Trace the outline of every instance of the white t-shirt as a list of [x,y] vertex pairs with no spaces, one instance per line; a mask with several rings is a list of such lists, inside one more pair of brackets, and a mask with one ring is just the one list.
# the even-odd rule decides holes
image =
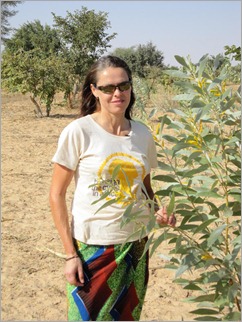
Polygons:
[[[131,131],[128,136],[120,136],[114,135],[106,131],[97,123],[93,119],[91,115],[86,116],[73,121],[65,127],[60,136],[57,150],[52,161],[75,171],[75,191],[71,208],[72,216],[72,229],[73,237],[82,242],[87,244],[106,245],[123,243],[143,222],[144,226],[149,220],[150,212],[148,206],[142,206],[146,198],[142,190],[142,184],[144,179],[150,172],[151,168],[157,167],[157,157],[155,145],[152,135],[146,126],[138,122],[131,121]],[[137,218],[121,228],[121,223],[124,212],[131,202],[135,202],[132,213],[143,210]],[[114,189],[110,195],[95,203],[110,187],[112,181]],[[118,197],[117,202],[111,204],[97,211],[105,203]],[[140,239],[137,235],[129,239],[129,241]],[[117,175],[112,179],[113,170],[117,171]]]

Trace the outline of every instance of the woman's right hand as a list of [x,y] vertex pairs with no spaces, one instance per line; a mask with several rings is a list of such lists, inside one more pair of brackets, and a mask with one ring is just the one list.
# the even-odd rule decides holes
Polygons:
[[158,225],[168,225],[172,227],[175,227],[176,223],[176,218],[174,213],[172,213],[169,217],[167,213],[167,208],[165,207],[163,207],[158,210],[157,210],[155,214],[156,218],[156,223],[157,221]]
[[79,258],[74,258],[66,262],[65,269],[65,275],[67,280],[71,285],[80,286],[84,286],[84,279],[83,268],[82,263],[80,258],[78,257]]

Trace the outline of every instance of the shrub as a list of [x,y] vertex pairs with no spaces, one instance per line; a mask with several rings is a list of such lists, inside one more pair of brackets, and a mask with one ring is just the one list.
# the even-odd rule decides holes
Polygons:
[[[204,71],[208,60],[207,56],[203,57],[196,66],[189,60],[182,57],[176,56],[177,61],[183,66],[183,72],[170,70],[165,72],[174,77],[178,77],[182,80],[175,83],[183,92],[173,98],[180,103],[182,109],[174,109],[170,111],[174,118],[165,115],[159,118],[160,123],[155,136],[158,148],[160,174],[152,178],[160,187],[156,192],[162,203],[170,196],[169,213],[175,208],[180,223],[177,228],[173,229],[168,228],[160,230],[157,238],[149,241],[151,256],[160,243],[165,240],[173,246],[171,251],[172,259],[167,267],[176,269],[175,282],[181,284],[184,289],[197,290],[202,294],[198,296],[189,298],[189,301],[198,303],[199,308],[191,313],[199,315],[195,320],[240,320],[240,253],[240,187],[241,153],[240,106],[241,99],[239,90],[234,90],[228,87],[226,82],[229,77],[229,69],[226,65],[217,77],[211,77]],[[188,270],[195,273],[196,277],[188,279],[182,278],[182,274]],[[167,129],[175,134],[171,135],[166,134]]]

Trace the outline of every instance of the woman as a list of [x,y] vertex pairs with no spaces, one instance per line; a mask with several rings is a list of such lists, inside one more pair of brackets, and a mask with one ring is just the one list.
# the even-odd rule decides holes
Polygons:
[[[117,57],[111,56],[105,56],[94,63],[86,77],[83,87],[82,96],[81,117],[68,125],[61,134],[56,152],[53,158],[54,169],[50,193],[50,203],[54,221],[66,253],[65,275],[67,280],[68,314],[68,320],[94,320],[105,321],[118,320],[122,321],[139,320],[146,290],[148,279],[148,254],[141,258],[146,240],[146,232],[141,236],[135,232],[148,223],[152,215],[146,202],[145,189],[150,199],[154,199],[154,195],[150,181],[150,169],[157,166],[156,151],[152,135],[142,123],[131,121],[131,113],[135,98],[132,87],[132,77],[130,69],[124,61]],[[65,198],[67,189],[74,176],[75,180],[75,190],[72,206],[72,221],[70,229],[68,221],[68,212]],[[175,226],[175,219],[173,215],[168,218],[165,209],[159,209],[156,214],[158,223]],[[130,203],[134,203],[131,215],[136,212],[135,220],[128,219],[126,223],[121,225],[124,213]],[[101,207],[107,202],[107,206]]]

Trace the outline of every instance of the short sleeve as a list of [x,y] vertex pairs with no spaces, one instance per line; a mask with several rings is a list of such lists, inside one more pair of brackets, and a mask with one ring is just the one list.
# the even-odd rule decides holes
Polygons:
[[56,152],[52,159],[52,162],[57,163],[75,171],[80,159],[81,153],[81,132],[76,123],[72,122],[66,127],[65,127],[60,136],[58,142],[58,144]]

